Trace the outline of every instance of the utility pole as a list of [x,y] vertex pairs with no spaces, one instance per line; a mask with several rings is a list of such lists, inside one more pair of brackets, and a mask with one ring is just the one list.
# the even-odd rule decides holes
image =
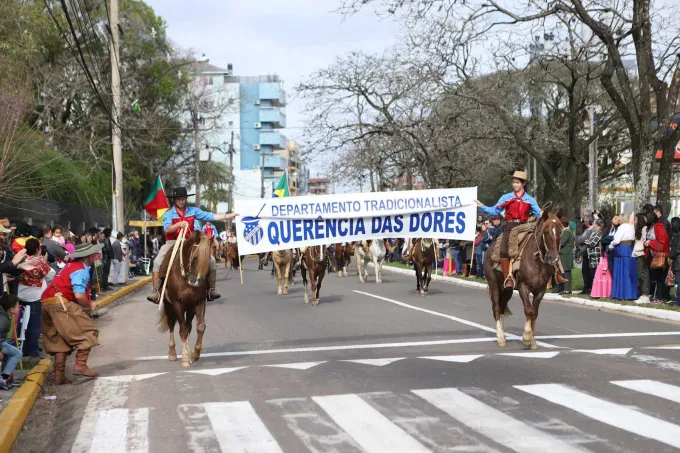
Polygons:
[[119,232],[124,231],[124,218],[123,164],[120,123],[121,109],[121,104],[119,62],[120,37],[119,32],[119,15],[118,0],[110,0],[111,59],[112,75],[112,97],[113,103],[112,116],[113,120],[112,131],[112,145],[114,174],[112,226]]
[[[228,195],[228,200],[229,208],[230,212],[234,212],[233,199],[234,179],[233,164],[233,160],[235,151],[234,146],[234,133],[232,130],[231,135],[231,142],[229,148],[229,161],[230,177],[230,181]],[[228,226],[230,231],[231,231],[233,219],[229,218],[228,221]]]
[[598,174],[598,142],[595,136],[595,111],[594,107],[588,107],[589,119],[589,134],[591,141],[589,145],[589,192],[588,205],[590,210],[596,210],[597,206],[598,186],[597,182]]
[[265,154],[264,150],[261,150],[261,160],[262,158],[261,165],[261,198],[265,198],[265,175],[264,171],[265,161]]
[[195,152],[195,201],[196,207],[200,209],[201,196],[200,181],[200,160],[199,137],[199,129],[198,106],[198,99],[194,96],[193,103],[193,122],[194,130]]
[[336,190],[336,164],[334,161],[332,165],[331,176],[331,182],[332,188],[331,193],[334,194],[335,194]]

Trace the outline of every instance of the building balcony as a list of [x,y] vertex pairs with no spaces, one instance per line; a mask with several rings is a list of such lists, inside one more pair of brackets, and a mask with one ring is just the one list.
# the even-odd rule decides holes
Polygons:
[[269,107],[260,107],[259,119],[261,123],[272,123],[274,127],[281,128],[286,128],[286,116],[281,108]]
[[264,160],[264,167],[267,169],[271,169],[275,171],[281,171],[286,169],[286,162],[284,158],[278,155],[265,155]]
[[286,148],[286,143],[287,141],[285,137],[277,131],[261,130],[260,133],[260,145],[268,145],[272,146],[276,150],[281,150]]
[[281,107],[286,105],[286,95],[280,83],[273,83],[259,83],[259,96],[261,100],[267,100],[271,101],[274,106]]

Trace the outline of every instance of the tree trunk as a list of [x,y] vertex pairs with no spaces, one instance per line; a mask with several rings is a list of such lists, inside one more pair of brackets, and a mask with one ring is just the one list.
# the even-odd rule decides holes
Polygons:
[[655,153],[649,151],[649,147],[653,142],[651,139],[652,134],[649,128],[645,129],[643,128],[640,133],[640,137],[632,137],[632,151],[634,162],[633,170],[635,183],[635,207],[636,211],[640,211],[645,204],[650,202],[651,198],[653,178],[653,166]]
[[675,146],[669,140],[665,140],[663,144],[663,154],[660,165],[657,187],[657,204],[661,204],[663,211],[667,216],[670,212],[671,204],[671,194],[672,172],[673,163],[675,150]]

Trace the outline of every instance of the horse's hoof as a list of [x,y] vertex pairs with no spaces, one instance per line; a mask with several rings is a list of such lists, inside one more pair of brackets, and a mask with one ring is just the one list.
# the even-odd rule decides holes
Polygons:
[[182,362],[181,367],[184,368],[189,368],[191,366],[190,362]]
[[280,289],[278,289],[277,293],[278,295],[282,295],[283,293],[284,292]]
[[529,346],[530,351],[531,350],[535,350],[537,349],[537,345],[535,341],[532,341]]
[[506,346],[506,342],[504,341],[500,342],[502,341],[497,341],[497,344],[498,348],[505,348]]
[[171,354],[168,355],[168,360],[172,362],[176,361],[178,358],[176,354],[173,355]]
[[288,295],[289,292],[288,289],[286,289],[283,291],[283,295]]

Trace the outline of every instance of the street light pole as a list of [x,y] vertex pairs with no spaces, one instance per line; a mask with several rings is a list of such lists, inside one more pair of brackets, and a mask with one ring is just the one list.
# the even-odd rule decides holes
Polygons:
[[588,107],[589,119],[589,134],[591,141],[589,145],[589,193],[588,204],[590,210],[597,210],[597,200],[598,190],[597,186],[598,170],[598,152],[597,148],[598,146],[597,139],[595,136],[595,111],[594,107]]
[[119,31],[119,13],[118,0],[110,0],[110,7],[111,55],[112,79],[112,99],[113,103],[112,116],[112,146],[114,177],[113,196],[113,205],[112,226],[119,232],[124,230],[124,202],[123,179],[123,165],[120,123],[121,109],[120,76],[118,63],[119,57],[120,40]]
[[[230,212],[234,212],[233,201],[234,178],[233,165],[233,160],[235,151],[234,146],[234,133],[232,130],[231,135],[231,140],[229,148],[229,159],[230,179],[228,197],[229,208]],[[231,231],[232,221],[231,217],[228,221],[228,226]]]
[[194,134],[195,156],[195,193],[196,207],[200,208],[201,197],[200,180],[200,151],[199,146],[198,101],[196,97],[194,97],[193,102],[193,118]]

